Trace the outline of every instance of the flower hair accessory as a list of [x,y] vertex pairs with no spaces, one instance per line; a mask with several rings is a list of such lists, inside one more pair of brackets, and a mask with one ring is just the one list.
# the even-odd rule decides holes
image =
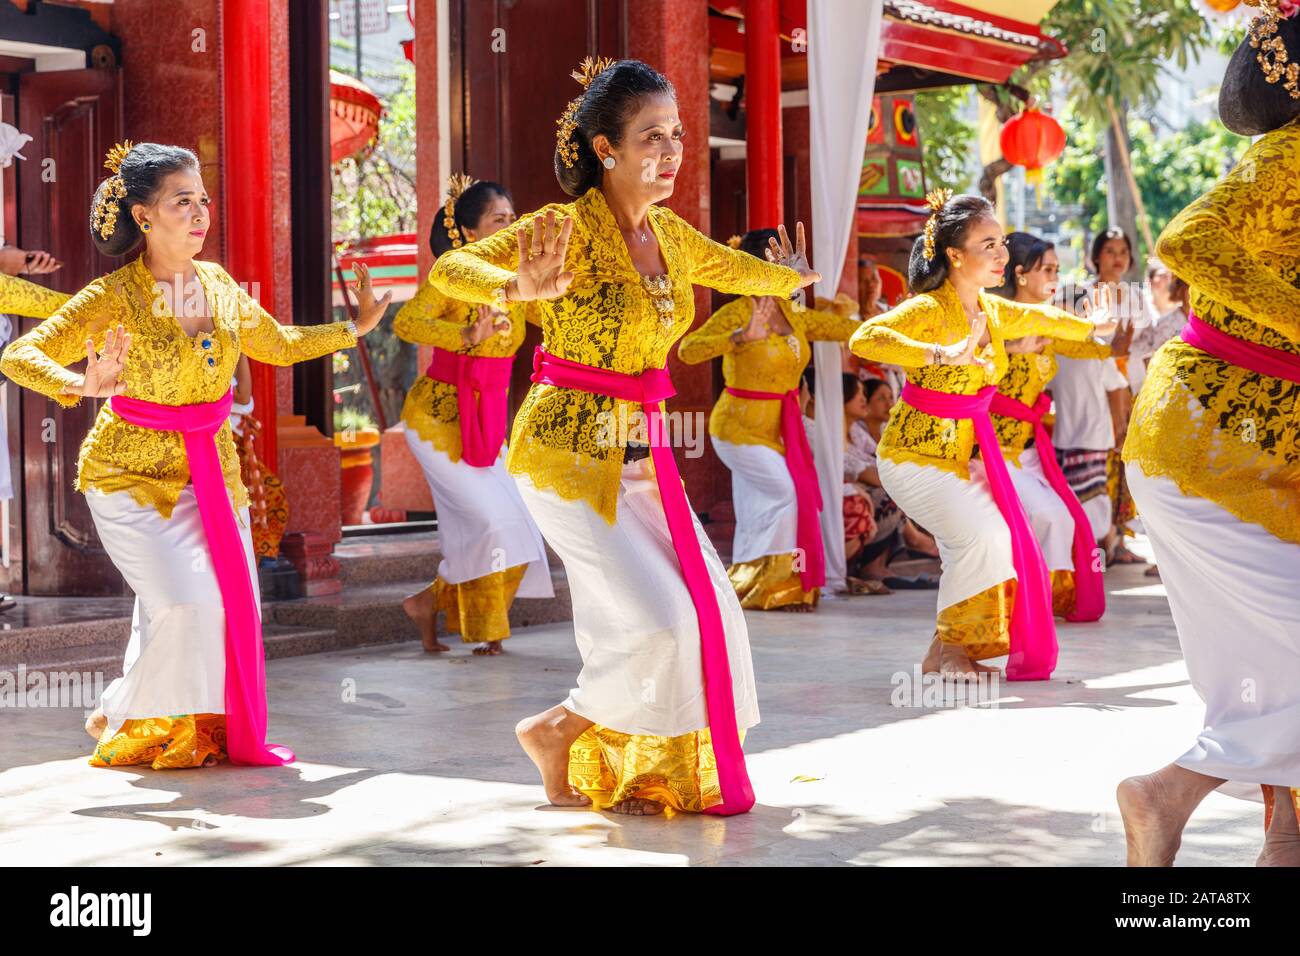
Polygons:
[[1256,57],[1268,83],[1275,84],[1282,80],[1284,88],[1292,99],[1300,99],[1300,65],[1290,62],[1284,41],[1278,34],[1280,20],[1293,18],[1300,13],[1300,0],[1245,0],[1246,5],[1258,7],[1260,12],[1251,23],[1248,32],[1251,47],[1259,51]]
[[101,239],[108,239],[114,232],[120,207],[120,200],[127,195],[127,190],[120,174],[120,165],[134,146],[129,139],[116,145],[109,150],[104,165],[112,174],[107,181],[106,187],[92,210],[92,229],[98,232]]
[[739,249],[742,242],[742,237],[739,235],[733,235],[726,240],[726,245],[733,249]]
[[924,234],[924,251],[927,261],[935,258],[935,234],[937,226],[938,215],[952,195],[952,189],[942,188],[931,191],[926,197],[926,202],[931,210],[931,214],[926,222]]
[[447,185],[447,198],[443,207],[443,225],[447,230],[447,234],[453,248],[460,248],[463,244],[463,238],[456,224],[454,215],[456,202],[465,191],[477,181],[463,173],[457,173],[450,176]]
[[[556,121],[557,127],[557,150],[566,167],[571,169],[578,158],[578,149],[571,139],[576,125],[576,114],[582,99],[582,94],[568,103],[560,119]],[[570,75],[586,90],[595,78],[615,63],[613,59],[605,57],[598,58],[586,57],[576,70],[572,71]]]

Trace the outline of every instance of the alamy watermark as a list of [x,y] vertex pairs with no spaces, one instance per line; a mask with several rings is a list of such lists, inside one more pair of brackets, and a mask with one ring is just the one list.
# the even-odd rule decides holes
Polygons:
[[13,708],[81,708],[89,714],[102,695],[104,687],[104,673],[99,671],[93,672],[28,670],[26,665],[19,665],[16,671],[0,670],[0,709]]

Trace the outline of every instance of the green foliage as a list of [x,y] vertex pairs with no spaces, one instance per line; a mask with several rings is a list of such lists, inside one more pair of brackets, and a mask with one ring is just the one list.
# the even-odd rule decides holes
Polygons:
[[[1133,119],[1130,123],[1134,174],[1148,214],[1153,238],[1182,209],[1209,189],[1234,163],[1249,144],[1249,139],[1229,132],[1217,120],[1207,123],[1193,120],[1185,129],[1157,138],[1145,120]],[[1084,122],[1076,115],[1063,119],[1071,136],[1064,154],[1046,170],[1046,182],[1057,202],[1067,206],[1082,205],[1080,216],[1066,226],[1091,236],[1107,226],[1106,180],[1102,152],[1103,130],[1097,124]]]
[[1108,103],[1136,105],[1156,99],[1165,69],[1161,61],[1172,61],[1182,70],[1211,42],[1211,28],[1195,0],[1060,0],[1044,20],[1043,30],[1064,43],[1070,52],[1058,66],[1069,96],[1079,114],[1097,122],[1109,121]]
[[402,77],[401,87],[387,100],[384,116],[380,119],[377,146],[368,157],[358,160],[349,159],[336,164],[332,172],[332,216],[334,241],[355,241],[368,237],[415,231],[416,224],[415,174],[416,156],[415,125],[415,73],[411,64],[403,62],[400,66]]
[[961,114],[970,104],[971,86],[954,86],[918,92],[915,96],[915,109],[923,147],[923,166],[929,188],[948,187],[957,192],[969,191],[971,186],[969,168],[971,146],[976,136],[975,125],[962,118]]
[[364,429],[372,429],[376,427],[374,419],[363,411],[354,407],[339,407],[334,410],[334,428],[336,432],[354,432]]

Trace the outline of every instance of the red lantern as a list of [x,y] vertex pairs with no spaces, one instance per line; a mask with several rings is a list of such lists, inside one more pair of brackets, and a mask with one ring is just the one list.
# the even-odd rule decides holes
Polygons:
[[1001,151],[1005,159],[1012,163],[1026,167],[1026,181],[1033,185],[1037,195],[1041,185],[1042,169],[1061,155],[1066,145],[1066,135],[1060,124],[1052,117],[1035,109],[1029,108],[1010,119],[1003,127],[1000,136]]

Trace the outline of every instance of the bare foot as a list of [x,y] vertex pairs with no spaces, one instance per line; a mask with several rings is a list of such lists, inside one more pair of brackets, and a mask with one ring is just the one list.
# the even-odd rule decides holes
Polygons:
[[1300,867],[1300,828],[1297,824],[1295,803],[1287,787],[1273,787],[1274,808],[1264,845],[1255,865],[1262,867]]
[[96,710],[86,720],[84,726],[87,733],[95,739],[99,740],[107,726],[107,719],[102,711]]
[[202,766],[205,767],[211,767],[216,766],[219,762],[219,758],[215,755],[208,755],[204,760]]
[[921,667],[923,673],[936,673],[939,671],[940,661],[941,642],[936,632],[923,659]]
[[991,665],[987,665],[971,659],[970,664],[977,674],[990,673],[1001,673],[1001,668]]
[[547,714],[543,713],[519,722],[516,727],[516,735],[523,749],[541,773],[543,787],[550,804],[567,807],[590,806],[591,799],[573,787],[568,780],[569,741]]
[[501,641],[489,641],[473,649],[472,653],[477,656],[496,656],[504,653]]
[[663,805],[655,801],[639,798],[629,798],[607,808],[610,812],[631,815],[653,815],[662,813],[664,809]]
[[420,631],[422,644],[425,651],[431,653],[440,653],[450,649],[438,641],[436,619],[437,613],[434,586],[432,585],[427,588],[404,599],[402,603],[403,610]]
[[959,682],[967,682],[978,679],[977,670],[963,648],[959,645],[943,643],[940,647],[939,654],[939,672],[944,681]]
[[1191,814],[1204,797],[1223,781],[1200,774],[1172,764],[1153,774],[1131,777],[1121,782],[1117,789],[1117,800],[1125,828],[1128,867],[1171,867],[1181,843],[1182,832]]

